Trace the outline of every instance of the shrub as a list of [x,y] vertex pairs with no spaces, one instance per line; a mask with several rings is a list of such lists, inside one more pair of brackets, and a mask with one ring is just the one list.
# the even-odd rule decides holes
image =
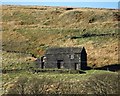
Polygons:
[[5,93],[6,95],[11,94],[9,95],[14,94],[18,94],[22,95],[26,93],[27,86],[26,88],[28,78],[24,76],[22,77],[16,78],[14,82],[12,82],[9,84],[8,85],[6,89],[5,88]]
[[111,73],[107,74],[109,73],[105,73],[103,74],[96,74],[92,76],[94,77],[90,77],[88,82],[86,82],[85,87],[88,89],[85,91],[88,91],[88,93],[93,94],[105,94],[103,95],[108,94],[117,94],[118,92],[118,74],[109,74]]

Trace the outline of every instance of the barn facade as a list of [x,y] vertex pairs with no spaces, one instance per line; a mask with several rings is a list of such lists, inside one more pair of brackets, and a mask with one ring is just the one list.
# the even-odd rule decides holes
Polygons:
[[62,48],[50,48],[46,51],[45,55],[41,57],[39,65],[40,63],[40,66],[39,67],[43,69],[46,68],[53,68],[64,69],[68,69],[79,70],[79,69],[83,70],[87,68],[87,55],[86,51],[84,47],[69,47],[65,48],[61,47]]

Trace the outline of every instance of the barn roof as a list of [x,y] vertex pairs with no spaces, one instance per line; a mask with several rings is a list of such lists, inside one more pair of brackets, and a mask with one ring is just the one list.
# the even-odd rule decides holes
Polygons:
[[59,47],[57,48],[49,48],[46,52],[45,54],[57,54],[60,53],[58,54],[62,53],[60,54],[65,53],[81,53],[83,48],[85,47]]

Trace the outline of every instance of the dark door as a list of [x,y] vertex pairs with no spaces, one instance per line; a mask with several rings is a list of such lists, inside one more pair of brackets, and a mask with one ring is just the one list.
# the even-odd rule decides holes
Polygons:
[[41,63],[41,68],[44,69],[44,62]]
[[60,69],[63,67],[63,60],[57,60],[57,68]]

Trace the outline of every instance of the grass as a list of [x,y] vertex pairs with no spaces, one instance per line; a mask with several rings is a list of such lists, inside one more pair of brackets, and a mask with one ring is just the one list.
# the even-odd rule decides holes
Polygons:
[[[3,78],[2,79],[4,83],[7,82],[5,83],[9,82],[17,77],[23,76],[32,77],[42,78],[46,77],[47,78],[51,78],[51,79],[59,81],[59,79],[64,79],[66,81],[83,80],[87,79],[93,75],[98,74],[102,74],[106,73],[111,74],[118,74],[115,72],[100,70],[88,70],[84,71],[87,72],[83,74],[77,73],[72,73],[74,74],[67,73],[49,72],[45,71],[47,72],[40,72],[36,73],[38,72],[32,73],[34,72],[26,70],[23,70],[19,71],[6,73],[2,75]],[[54,69],[50,69],[48,70],[52,70]]]
[[[89,57],[88,58],[88,63],[92,66],[94,62],[97,66],[102,66],[106,64],[114,64],[119,60],[117,60],[117,55],[115,55],[118,50],[118,43],[117,45],[118,39],[117,40],[118,30],[116,25],[119,23],[113,19],[117,18],[115,14],[119,15],[119,14],[117,10],[104,9],[100,9],[78,8],[74,8],[71,10],[66,10],[66,8],[47,7],[35,6],[29,8],[28,6],[3,6],[3,15],[2,13],[3,19],[3,49],[6,50],[13,50],[22,51],[34,54],[35,56],[39,57],[44,54],[45,51],[50,47],[71,47],[76,46],[74,47],[84,46],[86,49]],[[115,35],[113,36],[107,36],[109,35],[103,36],[95,36],[91,37],[74,39],[75,40],[69,39],[74,36],[78,37],[82,36],[87,33],[90,34],[94,34],[98,35],[103,34],[111,34],[115,33]],[[109,53],[109,57],[106,57],[109,62],[104,62],[102,56],[98,53],[97,56],[93,55],[94,51],[92,50],[96,50],[95,52],[99,52],[99,50],[103,50],[105,51],[100,51],[103,56]],[[111,56],[116,58],[116,59],[111,59],[110,55]],[[110,46],[114,46],[110,48],[111,52],[107,50],[109,50]],[[105,45],[107,46],[105,47],[101,47]],[[97,61],[94,60],[96,59]]]
[[[119,15],[118,10],[103,9],[81,8],[72,8],[70,11],[65,8],[57,7],[34,6],[28,7],[30,6],[11,6],[3,5],[2,8],[2,15],[3,19],[2,22],[3,30],[2,39],[3,51],[2,55],[3,55],[2,65],[4,70],[14,70],[19,69],[19,71],[9,72],[3,74],[3,85],[4,89],[10,92],[16,92],[12,89],[22,90],[18,86],[19,84],[23,84],[26,91],[24,92],[34,92],[33,88],[38,88],[43,94],[49,92],[53,93],[57,93],[63,92],[63,94],[72,92],[75,93],[79,93],[83,94],[92,92],[92,93],[96,92],[100,93],[96,90],[91,92],[91,86],[93,87],[94,84],[89,86],[88,81],[92,83],[92,78],[93,80],[94,75],[100,76],[108,75],[112,75],[113,78],[117,73],[107,71],[97,70],[89,70],[84,74],[73,74],[54,72],[56,73],[50,72],[51,73],[43,72],[33,73],[27,70],[36,65],[32,62],[36,59],[30,56],[32,55],[24,54],[18,54],[22,51],[28,53],[34,54],[37,58],[38,57],[42,56],[46,50],[50,47],[78,47],[83,46],[86,48],[88,59],[88,65],[92,67],[94,65],[97,67],[113,64],[118,64],[118,31],[117,26],[118,22],[117,19]],[[104,34],[114,34],[116,35],[96,36],[90,37],[90,36],[83,38],[71,39],[71,37],[80,37],[86,34],[93,34],[97,35]],[[9,51],[18,51],[19,53],[14,53],[6,52]],[[57,90],[56,86],[60,87]],[[110,80],[108,78],[105,82]],[[49,87],[45,87],[46,84]],[[51,85],[56,87],[50,87]],[[86,87],[85,84],[88,84]],[[85,93],[85,89],[87,89],[86,91]],[[22,82],[25,81],[26,83]],[[40,89],[43,88],[43,90]],[[101,87],[102,88],[105,86]]]
[[[57,73],[41,73],[43,72],[38,73],[34,73],[34,74],[30,72],[26,71],[17,72],[15,73],[11,73],[3,74],[3,83],[4,93],[9,94],[16,94],[13,92],[17,92],[15,90],[19,90],[20,92],[21,85],[23,85],[26,91],[27,92],[34,92],[38,86],[38,85],[42,88],[44,88],[40,91],[38,91],[36,92],[31,94],[41,94],[43,92],[44,94],[50,94],[52,92],[52,94],[60,94],[60,93],[64,94],[64,93],[69,94],[72,92],[76,94],[81,93],[84,87],[85,88],[89,90],[89,86],[88,88],[85,84],[91,80],[94,76],[94,75],[98,76],[101,75],[99,76],[106,74],[115,76],[116,75],[118,74],[114,72],[105,71],[95,70],[90,70],[85,72],[87,73],[85,74],[71,74],[61,73],[63,74]],[[53,88],[52,89],[51,91],[49,91],[50,93],[47,92],[47,89],[51,88],[49,89]],[[33,89],[33,91],[30,89],[28,89],[32,87]],[[72,90],[70,93],[71,88],[72,86]],[[25,87],[27,86],[29,85],[29,87]],[[79,90],[79,92],[77,91],[75,90]],[[14,88],[16,89],[13,90],[13,88]],[[17,85],[18,83],[19,87]],[[52,90],[53,90],[55,91],[53,92]],[[74,89],[73,87],[75,87]],[[59,89],[59,91],[57,90]],[[57,92],[61,92],[59,93]],[[92,89],[92,86],[91,87]],[[85,89],[84,90],[85,92]],[[30,91],[27,91],[28,90]]]
[[0,89],[0,95],[2,95],[4,93],[2,87],[2,81],[0,81],[0,86],[1,84]]
[[54,73],[50,73],[46,72],[46,73],[41,72],[37,73],[33,73],[29,71],[25,70],[27,71],[22,71],[18,72],[16,71],[15,73],[11,73],[3,74],[3,79],[2,79],[4,83],[5,83],[9,82],[17,77],[19,77],[23,75],[23,76],[32,77],[42,78],[47,77],[45,78],[50,78],[56,81],[57,80],[58,82],[61,78],[61,80],[70,81],[83,80],[87,79],[93,75],[96,74],[101,74],[106,73],[113,74],[111,73],[116,74],[115,72],[106,71],[100,70],[92,70],[86,71],[86,74],[78,74],[80,73],[75,74],[61,73],[56,73],[52,72]]
[[18,53],[8,52],[3,51],[2,54],[2,69],[5,70],[16,70],[29,69],[30,67],[34,67],[35,65],[33,61],[30,59],[33,59],[29,57],[31,57],[31,55],[22,53]]

